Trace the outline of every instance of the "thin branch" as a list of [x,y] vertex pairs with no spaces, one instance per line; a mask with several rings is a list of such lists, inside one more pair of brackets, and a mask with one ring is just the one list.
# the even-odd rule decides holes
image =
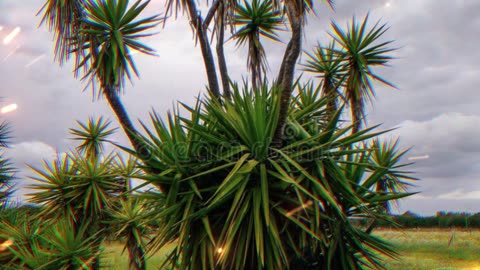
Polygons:
[[226,60],[224,52],[224,43],[225,21],[225,15],[224,4],[223,1],[220,5],[219,14],[218,36],[216,49],[219,66],[223,89],[223,94],[225,98],[230,99],[230,94],[231,96],[230,90],[229,79],[227,67]]
[[295,3],[289,0],[286,4],[287,12],[292,32],[292,36],[285,52],[281,68],[282,72],[277,80],[277,84],[279,85],[281,91],[280,104],[279,117],[272,142],[272,147],[279,148],[282,146],[284,129],[287,121],[289,105],[290,105],[291,96],[293,89],[293,82],[296,63],[301,52],[303,21],[303,15],[299,9],[295,7]]
[[[202,28],[207,29],[217,10],[220,5],[221,2],[223,7],[223,0],[215,0],[212,4],[212,5],[207,14],[203,22]],[[223,9],[222,10],[223,12]]]
[[221,98],[215,64],[214,59],[206,33],[203,28],[203,22],[195,3],[195,0],[187,0],[187,8],[189,13],[190,19],[196,31],[197,36],[199,41],[206,70],[209,87],[209,90],[215,98],[217,98],[220,102]]

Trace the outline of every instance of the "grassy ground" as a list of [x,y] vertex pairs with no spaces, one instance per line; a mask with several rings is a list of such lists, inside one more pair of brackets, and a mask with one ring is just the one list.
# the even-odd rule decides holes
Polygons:
[[[128,268],[129,257],[128,256],[128,251],[126,250],[122,253],[124,246],[122,243],[116,242],[111,242],[106,244],[104,248],[105,259],[103,261],[108,267],[105,269],[116,270],[127,270]],[[147,270],[155,270],[159,269],[159,266],[163,263],[170,248],[165,248],[152,256],[147,256]]]
[[410,269],[426,270],[437,269],[463,269],[480,270],[480,230],[463,231],[459,230],[419,229],[421,230],[380,230],[375,233],[397,245],[401,256],[400,260],[396,261],[391,259],[386,259],[386,267],[391,270]]
[[[442,270],[459,269],[480,270],[480,230],[465,231],[457,230],[441,230],[437,229],[429,230],[395,230],[381,229],[374,233],[396,244],[401,255],[400,260],[386,259],[385,266],[390,270]],[[110,265],[112,270],[119,270],[128,269],[128,252],[122,253],[123,245],[115,242],[105,246],[106,256],[105,262]],[[165,258],[166,254],[169,249],[168,248],[159,252],[147,260],[148,270],[158,268]]]

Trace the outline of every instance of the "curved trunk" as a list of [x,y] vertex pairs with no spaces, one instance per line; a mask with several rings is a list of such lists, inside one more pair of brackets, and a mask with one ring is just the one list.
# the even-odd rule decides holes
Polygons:
[[290,24],[292,31],[292,38],[287,46],[280,71],[279,77],[277,79],[277,83],[279,86],[281,91],[279,117],[272,142],[272,146],[279,149],[282,145],[284,129],[286,124],[291,97],[293,90],[294,75],[296,63],[301,52],[303,23],[301,11],[297,9],[292,0],[285,3]]
[[129,263],[129,269],[136,270],[146,270],[146,268],[145,253],[143,248],[140,243],[138,243],[133,235],[129,236],[127,246],[128,244],[129,258],[130,262]]
[[139,156],[143,160],[147,160],[149,157],[149,152],[148,150],[139,138],[139,132],[135,128],[132,123],[114,87],[108,86],[104,89],[105,96],[110,106],[116,115],[118,120],[129,140],[132,145]]
[[224,25],[225,15],[224,8],[224,4],[222,1],[219,5],[220,21],[220,27],[218,36],[216,49],[219,66],[219,69],[222,82],[223,90],[223,94],[225,98],[230,99],[231,97],[230,89],[229,84],[229,79],[226,61],[224,53],[224,31],[225,33]]
[[202,18],[198,15],[200,11],[198,11],[194,0],[187,0],[187,5],[190,19],[194,28],[195,28],[196,32],[200,45],[208,80],[209,90],[213,96],[217,98],[220,102],[221,98],[215,64],[214,60],[206,32],[206,28],[203,27],[203,22]]

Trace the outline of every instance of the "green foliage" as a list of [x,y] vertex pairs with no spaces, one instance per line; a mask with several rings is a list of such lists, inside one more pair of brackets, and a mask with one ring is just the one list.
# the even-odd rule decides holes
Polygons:
[[0,258],[5,268],[1,269],[28,269],[35,270],[39,269],[46,270],[62,269],[66,270],[75,269],[91,269],[89,266],[94,258],[99,255],[93,246],[95,235],[90,235],[86,234],[87,226],[85,225],[78,230],[68,221],[64,219],[60,220],[54,224],[42,223],[42,220],[24,216],[23,218],[0,222],[0,239],[9,239],[13,243],[9,248],[8,252],[2,252]]
[[[364,115],[366,103],[376,96],[373,85],[374,80],[394,88],[394,85],[376,74],[373,69],[374,67],[387,66],[389,61],[393,58],[390,53],[396,49],[389,47],[393,41],[381,41],[384,34],[388,29],[384,23],[380,25],[379,21],[369,28],[368,21],[368,14],[360,23],[354,17],[344,30],[333,21],[331,25],[333,30],[330,34],[334,41],[327,47],[323,47],[319,44],[314,50],[314,53],[308,55],[309,59],[305,65],[306,71],[315,73],[322,79],[325,86],[324,93],[327,95],[336,97],[343,96],[345,101],[349,104],[354,124],[354,130],[358,131],[361,125],[361,121],[366,122]],[[342,95],[334,94],[341,91]]]
[[116,179],[117,175],[112,172],[110,165],[114,158],[113,154],[101,160],[99,157],[92,159],[85,158],[78,154],[71,153],[51,164],[45,163],[45,170],[31,168],[38,175],[31,178],[39,182],[30,187],[37,191],[31,195],[31,203],[45,204],[47,206],[40,215],[54,219],[58,219],[62,217],[68,217],[73,220],[78,220],[89,219],[93,221],[97,220],[103,213],[103,211],[110,205],[109,199],[118,190],[122,188],[121,184]]
[[130,79],[132,70],[138,77],[138,72],[135,66],[131,53],[134,51],[153,55],[153,49],[137,41],[138,37],[144,37],[152,35],[143,33],[143,32],[152,28],[161,20],[158,15],[153,16],[135,21],[136,17],[143,11],[149,2],[142,3],[138,1],[128,8],[128,0],[104,0],[100,1],[86,1],[84,5],[85,10],[83,22],[83,27],[80,31],[81,35],[77,42],[76,50],[79,55],[84,54],[83,59],[78,66],[79,69],[85,68],[86,72],[85,76],[92,76],[92,80],[98,80],[103,88],[108,86],[120,89],[123,87],[125,75]]
[[[103,143],[110,141],[106,138],[115,131],[108,128],[109,121],[104,122],[102,118],[95,120],[90,118],[88,124],[78,122],[81,129],[71,129],[74,139],[79,140],[78,152],[72,152],[58,157],[52,162],[44,161],[44,169],[32,168],[36,175],[31,178],[37,182],[29,187],[36,191],[30,195],[30,202],[41,205],[32,218],[46,225],[39,230],[49,230],[44,238],[51,242],[32,241],[16,247],[16,265],[37,269],[100,269],[100,245],[107,237],[126,238],[125,248],[129,250],[131,266],[140,266],[132,269],[145,269],[144,250],[144,239],[150,228],[144,217],[148,212],[143,203],[131,194],[130,180],[142,176],[137,164],[137,160],[131,157],[124,159],[119,155],[112,153],[104,156]],[[12,230],[21,230],[21,226],[18,222],[11,226]],[[48,227],[52,224],[57,224],[52,228]],[[25,224],[31,223],[28,218]]]
[[[113,87],[120,91],[123,87],[125,76],[130,80],[132,72],[138,76],[138,72],[135,66],[131,53],[135,51],[148,54],[154,54],[152,49],[137,40],[150,35],[143,32],[152,28],[162,20],[158,15],[152,16],[142,19],[137,19],[138,15],[145,9],[149,2],[142,3],[138,1],[129,7],[128,0],[75,1],[47,0],[43,8],[44,14],[42,22],[47,24],[51,30],[56,30],[56,56],[61,63],[72,55],[76,58],[75,70],[79,73],[83,71],[83,78],[90,78],[90,82],[99,82],[102,88]],[[101,90],[98,95],[102,94]]]
[[12,190],[12,180],[14,179],[15,171],[9,159],[5,158],[4,153],[4,148],[8,147],[8,143],[10,138],[10,132],[8,126],[6,122],[0,122],[0,208],[3,207],[6,201]]
[[145,250],[145,237],[153,231],[147,222],[149,212],[146,208],[144,202],[137,197],[128,197],[117,202],[109,212],[109,219],[105,222],[110,226],[114,226],[113,230],[115,239],[121,239],[125,241],[125,244],[122,253],[126,250],[128,250],[130,260],[129,261],[129,265],[130,269],[146,269]]
[[349,134],[352,126],[340,127],[340,110],[330,119],[324,117],[328,99],[319,97],[319,90],[310,84],[306,86],[298,85],[298,96],[292,100],[289,112],[288,131],[285,146],[280,149],[271,148],[271,141],[279,108],[278,88],[265,86],[251,90],[245,84],[242,90],[234,84],[231,100],[223,100],[223,106],[214,98],[198,102],[193,108],[183,104],[191,117],[181,116],[177,111],[169,114],[165,123],[156,113],[152,114],[153,132],[146,128],[148,137],[144,138],[153,158],[144,163],[146,171],[160,171],[160,174],[146,174],[145,180],[162,189],[161,200],[154,196],[151,204],[157,203],[159,227],[157,234],[151,241],[151,250],[157,250],[170,243],[177,243],[165,264],[182,269],[282,269],[287,268],[296,269],[316,267],[328,269],[357,269],[363,266],[382,268],[378,253],[395,256],[392,246],[378,238],[363,231],[351,221],[356,218],[367,217],[388,220],[380,205],[409,195],[396,186],[402,181],[392,181],[392,189],[379,191],[374,187],[389,173],[394,174],[400,179],[407,180],[397,166],[398,158],[378,165],[372,157],[375,150],[361,143],[378,135],[372,128]]
[[248,48],[247,67],[252,73],[252,82],[256,87],[262,83],[262,79],[268,68],[268,65],[265,50],[260,40],[260,37],[265,37],[276,41],[280,41],[276,31],[280,30],[280,25],[282,22],[282,18],[279,11],[275,9],[272,1],[266,1],[254,0],[251,2],[244,1],[243,5],[238,5],[235,15],[235,26],[239,27],[234,36],[237,40],[237,45],[244,45],[248,42]]
[[103,150],[103,143],[108,142],[107,137],[114,133],[117,129],[107,129],[111,122],[109,121],[104,121],[102,116],[95,121],[93,118],[89,118],[88,124],[80,123],[82,122],[77,121],[78,126],[79,124],[80,129],[70,129],[70,133],[74,135],[73,140],[81,141],[81,144],[76,148],[79,152],[89,156],[97,157]]
[[[381,255],[393,257],[397,254],[391,245],[358,226],[356,221],[372,220],[389,224],[393,221],[388,213],[391,202],[410,195],[404,188],[413,178],[400,162],[404,152],[398,152],[396,143],[385,143],[375,140],[380,133],[373,128],[360,129],[366,101],[374,97],[373,80],[392,85],[372,71],[372,67],[386,65],[391,58],[390,41],[380,42],[387,26],[377,24],[367,28],[368,15],[360,24],[354,18],[345,32],[333,22],[332,43],[326,48],[318,47],[309,57],[305,70],[317,73],[322,83],[293,83],[296,63],[301,50],[303,29],[307,13],[313,10],[313,0],[275,1],[213,1],[204,19],[193,0],[170,0],[166,2],[166,12],[186,11],[202,50],[211,96],[197,102],[193,107],[182,104],[183,115],[178,107],[164,119],[155,112],[151,114],[152,129],[142,123],[146,133],[143,137],[135,129],[117,96],[133,73],[139,76],[130,53],[136,51],[152,55],[154,51],[137,40],[163,19],[157,15],[137,20],[149,2],[129,4],[129,0],[74,1],[46,0],[43,21],[55,32],[57,41],[56,54],[61,62],[74,54],[75,71],[102,88],[96,94],[105,95],[135,150],[124,149],[141,160],[142,176],[134,159],[124,161],[116,155],[102,155],[102,144],[111,132],[101,118],[71,131],[82,142],[77,153],[70,153],[45,166],[44,170],[34,169],[37,175],[31,202],[45,204],[40,213],[49,221],[66,219],[74,225],[74,237],[94,237],[92,268],[99,269],[99,246],[108,234],[125,238],[132,269],[145,269],[144,239],[152,224],[159,225],[149,245],[151,251],[174,245],[164,265],[181,269],[346,269],[383,268]],[[233,35],[239,45],[249,44],[247,65],[252,74],[252,87],[231,83],[232,94],[225,85],[229,78],[223,53],[224,29],[227,25],[240,27]],[[266,53],[261,43],[261,37],[277,40],[281,22],[288,22],[292,33],[274,86],[269,86],[264,76],[267,69]],[[227,99],[220,96],[215,64],[207,32],[211,19],[216,21],[213,33],[218,35],[217,54]],[[139,176],[155,188],[138,196],[133,194],[128,181]],[[352,111],[352,125],[345,125],[340,117],[343,109],[337,102],[342,95]],[[41,255],[31,253],[19,262],[25,263]],[[34,245],[35,252],[43,247]],[[297,95],[291,95],[296,86]]]

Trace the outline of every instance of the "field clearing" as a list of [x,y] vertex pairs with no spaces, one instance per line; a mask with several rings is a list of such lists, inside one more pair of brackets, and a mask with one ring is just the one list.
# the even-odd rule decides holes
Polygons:
[[[400,230],[382,229],[378,229],[375,234],[391,242],[396,245],[401,256],[399,260],[395,260],[387,258],[384,265],[390,270],[450,270],[457,269],[480,270],[480,230],[469,230],[423,229],[404,229]],[[113,242],[105,246],[105,258],[104,262],[109,265],[111,270],[121,270],[128,269],[128,252],[122,253],[123,245],[117,242]],[[165,258],[169,248],[165,248],[147,260],[147,270],[158,269]]]
[[386,261],[386,267],[393,270],[410,269],[426,270],[437,269],[461,269],[480,270],[480,230],[438,229],[407,229],[397,230],[379,229],[375,234],[391,242],[396,245],[401,256],[399,261],[388,259]]

